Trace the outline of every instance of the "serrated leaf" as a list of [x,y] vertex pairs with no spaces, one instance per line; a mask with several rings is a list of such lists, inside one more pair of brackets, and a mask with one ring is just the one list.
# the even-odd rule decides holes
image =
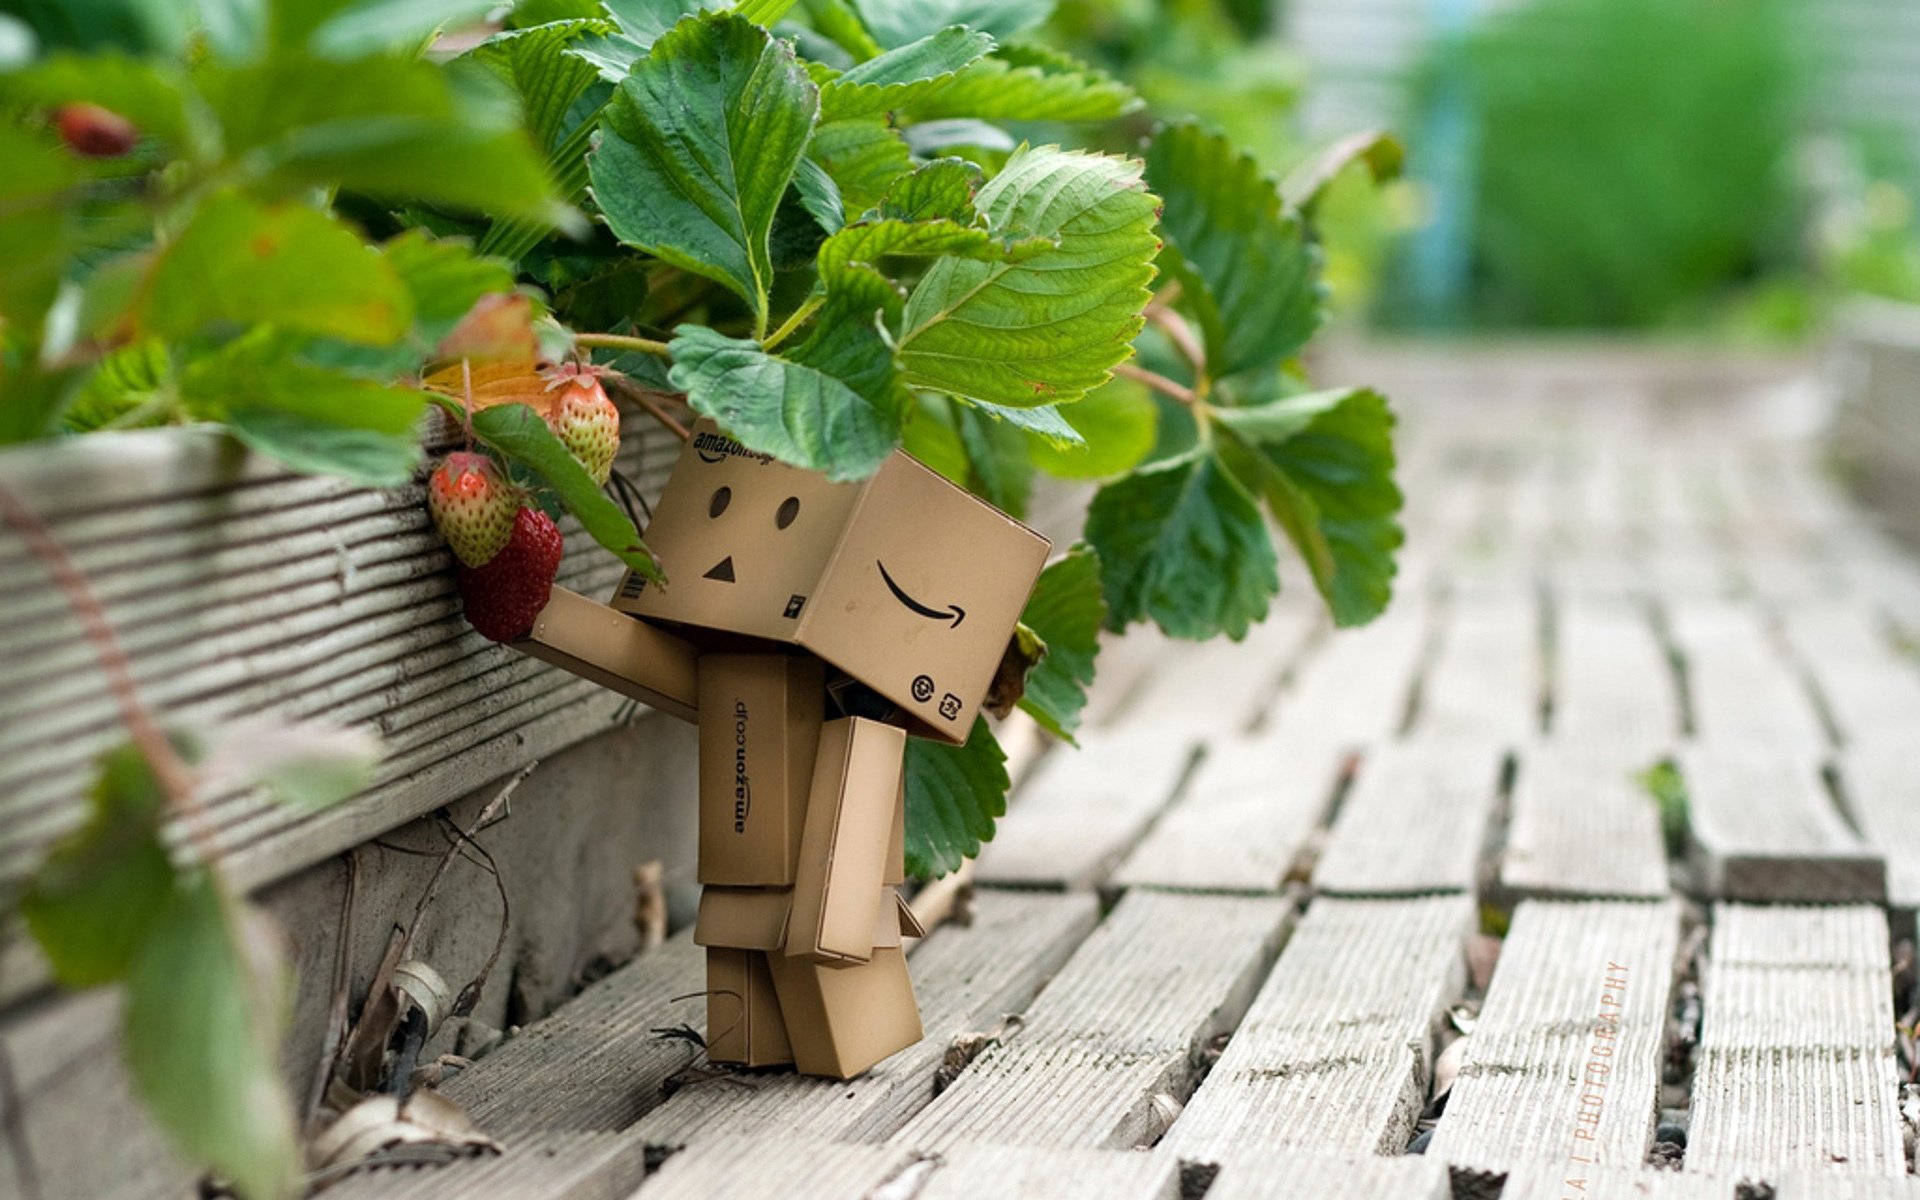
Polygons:
[[1274,549],[1256,502],[1212,453],[1198,447],[1179,457],[1152,465],[1102,488],[1090,505],[1084,536],[1100,556],[1109,627],[1118,631],[1137,621],[1150,618],[1169,636],[1202,641],[1222,633],[1237,641],[1265,614],[1279,587]]
[[821,87],[822,120],[873,115],[895,110],[944,86],[956,77],[956,73],[991,50],[994,44],[991,36],[955,25],[878,56],[845,71]]
[[435,345],[453,329],[483,295],[510,292],[515,285],[512,271],[500,260],[477,256],[467,242],[435,238],[421,230],[410,230],[385,243],[384,254],[411,298],[416,332],[426,345]]
[[412,320],[412,301],[395,270],[348,228],[323,212],[298,204],[261,205],[230,191],[210,198],[155,263],[135,319],[139,331],[165,337],[189,336],[219,322],[245,327],[260,324],[366,344],[391,344],[405,334]]
[[1328,186],[1349,167],[1357,163],[1365,165],[1375,182],[1384,182],[1397,177],[1404,167],[1405,149],[1401,142],[1386,130],[1370,130],[1346,136],[1321,149],[1290,171],[1281,184],[1280,190],[1287,205],[1299,212],[1310,216]]
[[104,756],[92,790],[87,823],[56,845],[34,876],[20,902],[21,912],[59,982],[70,989],[98,986],[123,977],[172,886],[174,871],[160,836],[161,788],[144,759],[132,745],[122,745]]
[[983,225],[984,221],[973,202],[983,179],[979,166],[960,158],[942,158],[922,165],[889,186],[877,212],[881,218],[905,221],[918,221],[942,219],[965,225]]
[[[471,414],[475,435],[510,461],[531,471],[548,485],[591,537],[631,568],[654,582],[664,581],[664,575],[625,511],[605,494],[534,409],[523,403],[502,403]],[[460,402],[443,397],[437,402],[458,420],[460,414]]]
[[998,54],[978,59],[910,106],[915,120],[926,121],[950,118],[1074,121],[1101,121],[1120,116],[1141,107],[1140,99],[1129,86],[1084,63],[1071,70],[1029,65],[1017,65]]
[[751,341],[726,337],[702,326],[681,326],[672,345],[674,364],[669,377],[696,411],[713,418],[744,446],[839,481],[870,476],[899,442],[904,405],[896,386],[890,350],[878,333],[884,299],[862,314],[858,300],[844,291],[831,295],[815,334],[788,358],[773,355]]
[[1003,239],[1040,237],[1054,244],[1016,262],[982,262],[946,257],[930,267],[908,300],[899,346],[908,383],[1010,407],[1033,407],[1076,399],[1108,380],[1112,367],[1126,357],[1142,323],[1158,240],[1153,229],[1156,200],[1141,186],[1139,165],[1131,160],[1046,147],[1021,151],[978,193],[975,203],[995,235]]
[[1056,440],[1036,440],[1029,445],[1029,455],[1040,470],[1059,479],[1096,480],[1112,478],[1135,468],[1151,453],[1157,440],[1159,408],[1141,385],[1131,380],[1117,378],[1080,400],[1059,409],[1060,418],[1076,432],[1079,444],[1062,444]]
[[298,1195],[301,1162],[291,1103],[279,1074],[278,1045],[290,1006],[290,981],[262,917],[249,912],[202,870],[181,877],[155,915],[127,979],[124,1053],[134,1081],[151,1115],[191,1161],[207,1164],[250,1200],[283,1200]]
[[1204,338],[1209,376],[1217,379],[1277,364],[1299,353],[1323,320],[1324,289],[1319,279],[1320,255],[1302,222],[1284,207],[1278,189],[1252,158],[1239,152],[1222,136],[1189,123],[1165,128],[1147,149],[1147,176],[1165,203],[1160,223],[1168,245],[1163,258],[1183,285],[1182,304],[1196,316]]
[[830,286],[854,266],[875,264],[889,255],[928,257],[946,255],[985,259],[1003,256],[1004,248],[986,229],[940,220],[909,222],[889,219],[861,223],[844,228],[826,239],[820,246],[816,265],[822,280]]
[[1394,479],[1393,415],[1384,397],[1370,389],[1342,389],[1291,396],[1250,407],[1214,409],[1214,419],[1223,431],[1222,449],[1237,474],[1264,497],[1275,517],[1304,558],[1338,625],[1365,624],[1385,609],[1391,598],[1396,552],[1405,538],[1398,519],[1403,497]]
[[910,149],[883,117],[865,117],[823,122],[815,129],[807,154],[835,181],[850,212],[862,212],[878,204],[893,184],[914,171]]
[[961,403],[954,406],[954,423],[968,456],[969,470],[966,487],[1017,520],[1024,519],[1031,496],[1034,471],[1026,453],[1026,438],[1018,427],[989,415],[982,407]]
[[339,8],[313,31],[309,44],[320,55],[345,59],[375,55],[418,44],[446,28],[474,22],[494,8],[497,0],[357,0]]
[[950,26],[961,25],[988,33],[999,39],[1043,23],[1053,9],[1053,0],[855,0],[854,5],[866,29],[880,46],[889,49],[901,47]]
[[[1051,405],[1029,408],[1015,408],[968,400],[967,406],[988,414],[1049,444],[1064,448],[1085,446],[1084,439],[1074,425],[1068,421],[1060,407]],[[1076,407],[1085,401],[1077,401],[1071,407]]]
[[920,120],[903,130],[903,135],[914,156],[928,159],[949,156],[959,157],[996,171],[1005,165],[1005,158],[1018,148],[1019,143],[1002,127],[977,119]]
[[793,189],[803,207],[826,234],[834,234],[846,224],[844,204],[837,185],[829,175],[817,163],[803,157],[796,165]]
[[1045,642],[1048,651],[1028,676],[1020,707],[1054,735],[1072,741],[1094,677],[1100,634],[1108,615],[1102,591],[1099,559],[1089,546],[1078,545],[1042,572],[1020,620]]
[[574,105],[596,82],[598,75],[591,65],[569,51],[574,44],[594,32],[610,28],[607,22],[596,20],[568,20],[504,31],[487,39],[464,56],[503,79],[520,98],[526,126],[539,146],[552,151],[577,131],[591,126],[591,120],[580,121]]
[[978,717],[964,746],[954,746],[922,738],[908,738],[904,767],[906,810],[906,868],[916,878],[931,879],[955,870],[968,858],[978,854],[982,842],[992,840],[997,819],[1004,815],[1010,781],[1005,764],[1007,759],[984,718]]
[[769,245],[773,219],[809,140],[818,107],[817,91],[787,45],[740,17],[724,14],[683,21],[662,37],[624,80],[603,114],[604,135],[589,160],[593,193],[617,238],[691,273],[716,280],[746,300],[764,327],[774,270]]

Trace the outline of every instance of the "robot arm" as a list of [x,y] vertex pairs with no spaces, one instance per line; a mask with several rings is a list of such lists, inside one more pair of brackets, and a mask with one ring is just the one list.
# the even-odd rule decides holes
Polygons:
[[698,721],[698,671],[693,645],[643,620],[614,610],[603,603],[556,586],[530,634],[513,647],[688,722]]

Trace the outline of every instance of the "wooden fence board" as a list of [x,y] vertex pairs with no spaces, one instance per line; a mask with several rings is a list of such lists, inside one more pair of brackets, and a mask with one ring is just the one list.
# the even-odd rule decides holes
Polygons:
[[799,1138],[718,1138],[674,1154],[634,1195],[633,1200],[846,1200],[867,1196],[905,1172],[930,1173],[936,1166],[907,1147],[826,1143]]
[[1482,598],[1454,597],[1442,623],[1437,653],[1422,683],[1413,729],[1425,737],[1464,737],[1512,744],[1539,731],[1542,694],[1539,610],[1534,597],[1506,595]]
[[1487,742],[1459,740],[1386,744],[1366,751],[1312,878],[1316,888],[1332,894],[1381,895],[1474,890],[1487,823],[1495,804],[1504,753]]
[[1886,859],[1887,903],[1901,910],[1920,910],[1920,807],[1920,761],[1916,761],[1910,744],[1898,744],[1882,741],[1848,750],[1840,762],[1840,780],[1847,807],[1868,843]]
[[1910,745],[1920,724],[1920,666],[1898,651],[1882,621],[1863,605],[1836,606],[1828,604],[1795,609],[1783,621],[1785,636],[1816,683],[1842,740],[1851,746],[1884,742]]
[[982,1200],[988,1196],[1004,1200],[1181,1200],[1179,1164],[1162,1158],[1119,1150],[1054,1149],[980,1144],[955,1147],[941,1153],[940,1162],[914,1200]]
[[1826,746],[1828,739],[1804,683],[1771,637],[1756,610],[1726,602],[1693,601],[1672,605],[1668,614],[1673,638],[1684,660],[1695,738],[1704,744],[1737,747],[1752,745],[1811,751]]
[[1330,743],[1347,746],[1388,738],[1400,731],[1429,637],[1429,611],[1418,594],[1401,594],[1385,614],[1366,627],[1336,631],[1302,662],[1291,687],[1280,696],[1275,720],[1283,727],[1320,736]]
[[1665,748],[1679,738],[1682,722],[1673,672],[1647,611],[1637,604],[1574,599],[1563,603],[1554,611],[1555,655],[1551,725],[1552,737],[1580,740],[1603,738],[1614,744]]
[[1447,1170],[1440,1161],[1418,1156],[1331,1157],[1301,1153],[1263,1153],[1248,1151],[1235,1153],[1225,1161],[1206,1194],[1207,1200],[1378,1200],[1387,1196],[1399,1200],[1450,1200],[1453,1194]]
[[1521,1165],[1507,1175],[1503,1196],[1519,1200],[1690,1200],[1739,1200],[1735,1178],[1682,1172],[1636,1165],[1598,1166],[1562,1162]]
[[1567,746],[1559,742],[1540,742],[1522,749],[1518,759],[1501,880],[1504,887],[1520,895],[1655,898],[1668,893],[1668,870],[1657,805],[1633,777],[1651,763],[1633,750]]
[[1727,899],[1817,902],[1882,902],[1886,894],[1885,861],[1855,834],[1832,803],[1812,755],[1755,745],[1732,749],[1690,749],[1681,758],[1689,811],[1691,855],[1706,894]]
[[356,1174],[325,1190],[330,1200],[626,1200],[643,1181],[646,1171],[646,1147],[641,1141],[620,1133],[542,1132],[516,1139],[498,1156],[464,1159],[438,1166],[390,1167]]

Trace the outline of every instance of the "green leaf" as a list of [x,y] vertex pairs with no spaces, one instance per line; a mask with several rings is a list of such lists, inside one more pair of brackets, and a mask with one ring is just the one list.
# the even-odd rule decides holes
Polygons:
[[249,1200],[286,1200],[299,1194],[300,1154],[292,1107],[279,1071],[278,1044],[290,1006],[290,982],[264,918],[245,910],[204,870],[180,877],[166,902],[159,906],[126,981],[125,1050],[130,1071],[150,1114],[191,1161],[208,1165]]
[[1203,641],[1223,632],[1236,641],[1265,614],[1279,587],[1275,552],[1255,501],[1230,472],[1204,447],[1159,463],[1103,487],[1089,506],[1085,537],[1100,556],[1109,627],[1117,631],[1134,622],[1150,618],[1169,636]]
[[384,254],[411,298],[416,332],[426,345],[434,345],[449,333],[483,295],[513,291],[515,279],[511,270],[501,260],[476,256],[468,243],[455,239],[437,239],[422,230],[409,230],[385,243]]
[[1304,215],[1311,215],[1328,186],[1351,165],[1362,162],[1377,183],[1398,177],[1404,167],[1405,149],[1401,142],[1386,130],[1372,130],[1349,135],[1330,144],[1295,167],[1282,182],[1280,190],[1287,205]]
[[[1061,447],[1085,447],[1084,439],[1077,429],[1065,417],[1060,407],[1051,405],[1031,408],[1015,408],[968,400],[967,405],[1021,430],[1045,443]],[[1077,401],[1072,407],[1076,407],[1085,401]]]
[[42,45],[49,49],[71,49],[89,52],[117,50],[135,54],[169,57],[180,52],[192,32],[193,7],[174,0],[14,0],[5,10],[28,24]]
[[818,107],[817,91],[787,45],[739,17],[720,15],[682,22],[658,41],[622,84],[604,113],[605,135],[589,162],[594,194],[616,237],[687,271],[721,282],[748,302],[764,328],[773,273],[768,239],[774,217],[808,142]]
[[740,0],[733,11],[755,24],[770,28],[783,18],[794,6],[796,0]]
[[203,149],[206,119],[181,69],[168,61],[133,58],[119,53],[81,55],[63,53],[46,58],[25,69],[0,76],[0,98],[44,109],[75,102],[93,103],[135,121],[141,136],[168,143],[183,157]]
[[942,219],[965,225],[985,225],[974,201],[982,181],[980,167],[963,159],[949,157],[926,163],[893,183],[887,190],[880,204],[879,215],[883,218],[910,222]]
[[1132,88],[1087,65],[1075,63],[1072,69],[1049,69],[1035,65],[1018,65],[997,54],[976,60],[929,94],[910,105],[914,119],[922,121],[949,118],[1074,121],[1104,121],[1123,115],[1142,106]]
[[877,204],[895,182],[914,172],[910,150],[891,125],[881,116],[823,122],[816,128],[808,149],[808,157],[824,169],[838,186],[848,211],[861,212]]
[[144,331],[160,336],[185,337],[217,323],[244,326],[263,324],[365,344],[390,344],[404,335],[412,322],[412,301],[395,270],[352,231],[323,212],[295,203],[265,206],[228,191],[210,198],[155,264],[138,317]]
[[1396,552],[1405,539],[1398,519],[1403,497],[1394,480],[1393,414],[1384,397],[1370,389],[1343,389],[1291,396],[1250,407],[1213,409],[1213,419],[1224,432],[1221,446],[1237,476],[1264,497],[1278,522],[1302,555],[1339,626],[1366,624],[1385,609],[1391,598]]
[[1168,244],[1163,258],[1183,285],[1182,302],[1198,319],[1205,342],[1208,374],[1217,379],[1276,364],[1296,355],[1316,331],[1323,316],[1324,290],[1319,279],[1319,254],[1300,219],[1284,209],[1278,189],[1251,157],[1237,152],[1225,138],[1189,123],[1163,129],[1147,148],[1147,177],[1165,201],[1160,223]]
[[1100,632],[1106,620],[1099,559],[1088,546],[1078,545],[1043,571],[1020,619],[1046,643],[1047,653],[1029,674],[1020,707],[1054,735],[1070,741],[1078,726],[1094,676]]
[[592,119],[611,92],[590,108],[584,121],[575,105],[596,83],[598,75],[591,65],[569,51],[572,44],[588,34],[609,27],[606,22],[594,20],[566,20],[498,33],[470,51],[467,57],[502,78],[520,98],[526,126],[539,146],[552,152],[577,132],[584,134],[594,125]]
[[894,50],[950,26],[962,25],[991,34],[998,40],[1042,23],[1053,10],[1053,0],[853,0],[864,25],[881,47]]
[[1004,257],[1004,247],[984,228],[960,225],[944,219],[912,222],[886,219],[851,225],[828,237],[820,246],[816,265],[821,279],[829,285],[857,266],[873,266],[889,255],[926,257],[946,255],[983,259]]
[[226,422],[230,432],[251,449],[302,473],[334,476],[369,487],[398,487],[408,483],[422,459],[422,450],[414,433],[394,434],[316,422],[306,418],[269,409],[241,409],[230,414]]
[[1153,229],[1156,201],[1141,185],[1139,164],[1131,160],[1046,147],[1019,151],[975,199],[991,230],[1001,238],[1042,237],[1055,244],[1016,262],[984,262],[945,257],[928,270],[908,301],[899,347],[908,383],[1010,407],[1032,407],[1074,400],[1106,381],[1142,326],[1158,241]]
[[978,854],[982,842],[992,840],[996,820],[1004,814],[1010,781],[1005,764],[1007,759],[984,718],[977,717],[966,744],[958,747],[922,738],[908,738],[904,767],[906,807],[906,864],[909,875],[926,880],[954,871],[968,858]]
[[834,234],[846,224],[844,205],[837,186],[824,169],[810,159],[802,158],[796,167],[793,189],[801,204],[825,233]]
[[217,728],[208,738],[209,748],[200,769],[205,789],[266,787],[282,803],[304,812],[314,812],[347,799],[371,785],[384,752],[380,739],[367,729],[312,722],[290,723],[274,717],[242,718]]
[[715,419],[745,446],[839,481],[869,477],[900,441],[904,402],[897,390],[890,353],[877,330],[885,301],[869,295],[875,306],[861,315],[852,296],[841,293],[830,299],[816,333],[788,359],[772,355],[751,341],[729,338],[700,326],[681,326],[671,347],[675,363],[669,377],[696,411]]
[[875,115],[897,109],[946,85],[963,68],[985,55],[995,44],[989,35],[954,25],[850,68],[821,88],[821,120]]
[[[602,491],[563,443],[555,436],[543,418],[528,405],[515,403],[487,408],[472,414],[475,436],[511,461],[539,475],[593,538],[631,568],[654,582],[664,582],[664,576],[626,512]],[[461,415],[459,402],[438,398],[444,409],[457,418]]]
[[1056,439],[1032,441],[1029,446],[1029,455],[1040,470],[1057,478],[1079,480],[1109,479],[1134,469],[1152,452],[1158,435],[1158,407],[1142,386],[1129,379],[1116,379],[1082,399],[1058,409],[1061,419],[1078,434],[1078,444],[1063,445]]
[[59,981],[68,988],[94,987],[123,977],[173,885],[174,870],[159,835],[162,789],[136,748],[124,744],[103,757],[93,789],[87,823],[57,845],[35,875],[20,903],[21,912]]
[[497,0],[357,0],[332,15],[315,29],[309,43],[319,55],[345,59],[376,55],[419,45],[448,26],[458,26],[475,22],[496,6]]
[[967,455],[969,468],[966,484],[969,489],[1017,520],[1025,518],[1031,495],[1034,470],[1027,456],[1026,438],[1020,429],[1011,423],[998,419],[979,407],[962,403],[955,406],[954,421]]
[[0,323],[35,334],[58,289],[71,240],[67,192],[78,179],[73,160],[44,137],[19,128],[0,126],[0,158],[7,166],[0,174],[0,263]]

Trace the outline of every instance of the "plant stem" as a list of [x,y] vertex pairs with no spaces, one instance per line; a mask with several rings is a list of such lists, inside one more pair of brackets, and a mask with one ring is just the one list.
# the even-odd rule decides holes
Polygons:
[[1206,374],[1206,356],[1201,342],[1185,319],[1177,312],[1168,306],[1149,307],[1145,315],[1147,320],[1163,331],[1174,345],[1193,367],[1196,378],[1204,378]]
[[820,308],[824,303],[824,296],[810,296],[803,304],[796,309],[783,324],[761,342],[763,349],[771,350],[787,338]]
[[1165,376],[1132,363],[1121,363],[1114,368],[1115,373],[1141,383],[1190,407],[1200,399],[1195,390]]
[[633,336],[601,333],[576,333],[574,337],[575,344],[580,347],[631,351],[651,354],[662,357],[670,357],[670,349],[667,343],[652,339]]
[[638,404],[648,413],[683,442],[690,440],[690,430],[660,405],[657,392],[642,387],[620,375],[608,375],[608,381],[614,384],[615,388]]

